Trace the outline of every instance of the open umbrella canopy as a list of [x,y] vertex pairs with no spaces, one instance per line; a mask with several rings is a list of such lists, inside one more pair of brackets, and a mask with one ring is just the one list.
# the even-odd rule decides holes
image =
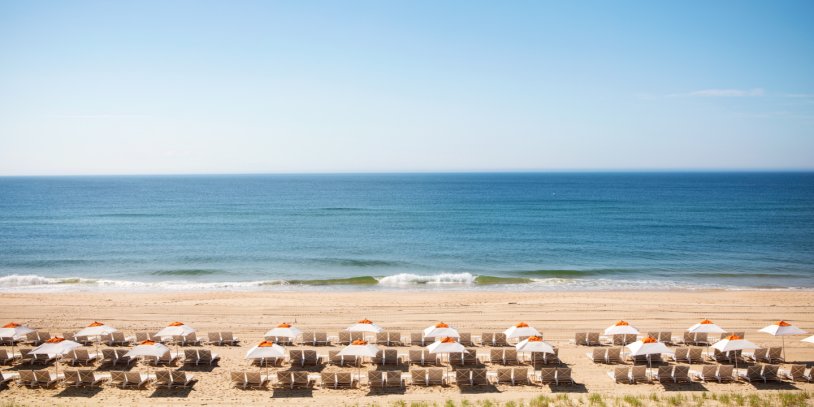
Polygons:
[[719,350],[721,352],[725,352],[741,350],[746,350],[757,349],[760,347],[753,343],[738,336],[733,335],[721,340],[712,345],[712,348]]
[[647,337],[626,346],[631,356],[637,356],[655,354],[674,354],[675,352],[667,347],[664,343],[658,342],[655,338]]
[[761,332],[767,333],[774,336],[782,336],[797,335],[806,334],[807,332],[801,329],[796,327],[789,323],[781,320],[771,325],[765,327],[759,330]]
[[54,356],[55,355],[63,355],[74,349],[82,346],[82,344],[59,337],[54,337],[37,347],[31,350],[30,354],[45,354]]
[[154,342],[156,341],[147,340],[142,342],[138,345],[129,351],[126,355],[128,357],[133,358],[141,356],[147,356],[160,357],[166,354],[170,349],[166,346],[160,343]]
[[449,327],[449,325],[442,322],[438,323],[426,328],[423,332],[423,336],[428,338],[445,337],[450,337],[459,338],[460,336],[457,330],[453,328]]
[[707,333],[718,334],[728,332],[722,328],[708,319],[705,319],[687,329],[688,332],[695,333]]
[[372,344],[368,344],[368,342],[363,340],[354,341],[343,349],[336,355],[341,356],[347,356],[370,357],[375,357],[379,349],[376,345]]
[[154,336],[161,338],[165,337],[178,336],[185,336],[196,331],[195,329],[181,322],[172,322],[166,327],[157,332]]
[[284,347],[268,341],[263,341],[249,350],[246,355],[246,359],[251,359],[274,358],[285,357],[286,351]]
[[814,335],[810,336],[801,340],[803,342],[814,343]]
[[631,325],[626,321],[620,320],[604,330],[604,335],[629,334],[637,334],[639,333],[638,329]]
[[430,344],[427,348],[430,353],[436,353],[440,354],[449,353],[469,353],[462,344],[458,343],[455,338],[451,337],[445,337]]
[[75,336],[82,337],[82,336],[89,337],[98,337],[104,335],[108,335],[114,332],[119,331],[114,327],[110,326],[103,323],[94,321],[86,327],[79,331],[75,333]]
[[270,330],[265,333],[265,337],[278,337],[295,338],[302,334],[301,330],[287,323],[281,323],[274,328]]
[[4,325],[0,329],[0,337],[9,338],[19,338],[31,332],[34,332],[34,330],[18,323],[14,322],[11,322]]
[[504,333],[507,338],[513,338],[524,337],[539,336],[543,335],[536,329],[530,326],[524,322],[519,322],[519,323],[505,330]]
[[542,337],[538,336],[530,336],[530,337],[522,341],[515,345],[517,352],[533,352],[554,354],[553,346],[546,342],[542,340]]
[[350,332],[363,332],[378,333],[383,331],[383,328],[375,324],[371,321],[367,319],[362,319],[364,320],[357,321],[357,323],[350,326],[345,329]]

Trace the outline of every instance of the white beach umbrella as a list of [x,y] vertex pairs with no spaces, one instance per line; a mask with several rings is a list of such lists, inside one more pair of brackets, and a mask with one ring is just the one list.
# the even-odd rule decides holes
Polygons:
[[142,342],[129,351],[127,352],[126,356],[132,358],[150,356],[159,358],[167,353],[171,349],[165,345],[156,342],[151,340],[142,341]]
[[294,339],[295,338],[302,334],[301,330],[287,323],[281,323],[274,328],[270,330],[265,333],[265,337],[282,337]]
[[686,330],[689,332],[694,333],[707,333],[718,334],[728,332],[722,328],[708,319],[705,319],[695,324]]
[[30,354],[43,354],[60,356],[72,350],[82,346],[82,344],[59,337],[54,337],[30,351]]
[[[674,354],[675,352],[667,347],[664,343],[658,342],[656,338],[651,337],[647,337],[632,343],[626,346],[631,356],[637,356],[657,354]],[[652,362],[648,357],[648,363],[651,368],[652,366]]]
[[615,323],[609,327],[604,330],[604,335],[629,334],[637,334],[639,333],[638,329],[631,325],[626,321],[620,320]]
[[254,359],[275,358],[284,357],[286,353],[286,349],[282,346],[281,346],[269,341],[263,341],[251,348],[246,354],[246,359]]
[[456,338],[452,337],[445,337],[430,344],[426,349],[431,353],[441,354],[458,353],[469,353],[462,344],[456,341]]
[[[49,355],[49,357],[56,356],[61,356],[69,352],[74,349],[81,347],[82,345],[76,342],[59,337],[54,337],[30,351],[31,355],[44,354]],[[59,362],[55,363],[55,368],[58,374],[58,368]]]
[[442,322],[437,323],[424,329],[423,334],[424,337],[432,338],[443,337],[447,337],[460,338],[458,331],[447,324]]
[[542,340],[542,336],[531,336],[516,344],[515,347],[517,352],[528,353],[532,353],[532,365],[534,361],[533,357],[534,353],[544,353],[553,354],[555,353],[554,349],[552,345]]
[[800,335],[808,333],[801,329],[796,327],[789,323],[785,321],[781,320],[771,325],[765,327],[759,330],[761,332],[767,333],[774,336],[781,336],[782,343],[783,349],[783,359],[786,359],[785,347],[785,343],[784,336]]
[[810,336],[801,340],[803,342],[814,343],[814,335]]
[[172,322],[166,327],[157,332],[154,336],[160,338],[176,336],[185,336],[196,331],[194,328],[181,322]]
[[21,338],[31,332],[34,332],[34,330],[26,326],[13,322],[11,322],[4,325],[0,329],[0,337],[17,339]]
[[[760,347],[752,342],[735,335],[732,335],[724,339],[719,340],[719,341],[712,345],[712,348],[716,349],[721,352],[725,352],[743,350],[750,350],[757,349]],[[737,369],[738,358],[734,358],[735,360],[735,368]]]
[[108,335],[118,331],[115,327],[110,326],[103,323],[94,321],[86,327],[79,331],[74,334],[75,336],[80,337],[93,337],[98,338],[104,335]]
[[507,338],[530,337],[535,336],[539,337],[543,335],[536,329],[529,326],[526,322],[521,322],[505,330],[504,333]]
[[[371,344],[364,340],[356,340],[351,343],[341,350],[336,356],[343,356],[366,357],[370,358],[375,357],[379,349],[377,345]],[[361,377],[361,364],[359,369],[359,373]]]
[[359,332],[378,333],[383,331],[383,328],[375,324],[371,321],[367,319],[363,319],[345,329],[346,331],[353,332]]

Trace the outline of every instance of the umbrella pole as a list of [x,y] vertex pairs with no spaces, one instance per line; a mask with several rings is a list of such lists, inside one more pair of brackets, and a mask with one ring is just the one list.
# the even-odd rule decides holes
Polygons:
[[784,336],[781,336],[783,350],[783,354],[784,364],[786,361],[786,356],[785,347]]

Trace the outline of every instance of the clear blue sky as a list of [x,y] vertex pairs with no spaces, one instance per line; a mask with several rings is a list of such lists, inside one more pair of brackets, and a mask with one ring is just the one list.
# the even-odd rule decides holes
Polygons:
[[526,170],[610,169],[813,169],[814,157],[814,1],[615,2],[339,1],[0,1],[0,175],[41,174]]

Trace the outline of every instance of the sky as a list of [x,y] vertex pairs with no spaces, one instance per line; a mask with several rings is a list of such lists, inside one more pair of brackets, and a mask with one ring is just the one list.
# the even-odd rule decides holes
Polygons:
[[50,1],[0,0],[0,175],[447,171],[649,170],[761,170],[814,169],[814,1],[695,1],[674,3],[643,1],[191,1]]

